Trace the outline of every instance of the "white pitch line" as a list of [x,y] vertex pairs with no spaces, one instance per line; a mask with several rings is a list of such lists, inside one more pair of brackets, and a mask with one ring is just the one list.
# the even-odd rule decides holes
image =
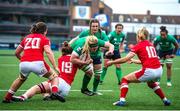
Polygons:
[[[0,67],[16,67],[20,65],[17,64],[1,64]],[[172,70],[180,70],[180,68],[178,67],[173,67]],[[128,66],[128,68],[136,69],[138,67],[134,67]]]
[[[97,91],[104,92],[113,92],[113,90],[99,90]],[[69,90],[75,92],[80,92],[80,90]],[[9,90],[7,90],[0,90],[0,92],[5,92]],[[24,92],[28,90],[26,90],[19,90],[17,91]]]

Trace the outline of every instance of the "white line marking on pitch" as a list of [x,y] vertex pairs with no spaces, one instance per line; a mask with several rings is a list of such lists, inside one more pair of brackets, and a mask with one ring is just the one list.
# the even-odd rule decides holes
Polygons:
[[[0,64],[0,67],[13,67],[20,66],[18,64]],[[180,70],[180,68],[176,67],[173,67],[173,70]],[[128,66],[128,68],[136,68],[138,67],[134,67]]]
[[[114,90],[99,90],[97,91],[104,92],[112,92]],[[80,92],[80,90],[69,90],[75,92]],[[9,90],[7,90],[0,90],[0,92],[5,92]],[[28,90],[26,90],[19,90],[17,91],[24,92]]]

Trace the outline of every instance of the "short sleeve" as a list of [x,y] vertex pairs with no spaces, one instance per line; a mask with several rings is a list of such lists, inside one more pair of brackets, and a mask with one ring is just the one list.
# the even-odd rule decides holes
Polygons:
[[82,32],[77,36],[80,38],[88,36],[88,30],[86,30]]
[[130,49],[130,51],[137,54],[137,52],[139,48],[138,44],[136,45]]
[[105,43],[106,42],[100,39],[98,39],[98,46],[103,47],[104,47]]
[[24,48],[24,44],[26,39],[23,39],[19,45],[20,47]]
[[171,36],[172,40],[173,43],[177,43],[177,41],[174,36]]
[[108,41],[109,41],[109,39],[107,35],[103,32],[102,31],[102,35],[103,39],[101,40]]
[[44,40],[44,45],[49,45],[50,46],[51,45],[50,40],[46,37]]

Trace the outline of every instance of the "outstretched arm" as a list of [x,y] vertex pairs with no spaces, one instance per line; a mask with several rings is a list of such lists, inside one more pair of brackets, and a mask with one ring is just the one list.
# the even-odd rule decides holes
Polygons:
[[109,66],[113,64],[119,64],[124,63],[128,61],[136,55],[132,52],[129,52],[125,57],[117,59],[113,61],[108,61],[107,64]]
[[78,36],[74,38],[68,43],[71,44],[72,44],[80,37]]
[[114,45],[113,45],[109,42],[105,42],[105,43],[104,47],[108,48],[108,52],[106,52],[106,55],[111,54],[113,54],[114,49]]
[[136,59],[131,59],[130,62],[133,63],[137,64],[141,64],[141,61]]

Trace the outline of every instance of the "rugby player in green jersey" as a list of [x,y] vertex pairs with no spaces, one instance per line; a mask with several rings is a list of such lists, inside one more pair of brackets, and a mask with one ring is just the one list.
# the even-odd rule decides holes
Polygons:
[[[115,27],[115,31],[110,32],[109,36],[108,34],[109,40],[109,42],[114,45],[114,51],[112,56],[105,56],[104,54],[104,62],[103,73],[101,73],[100,84],[102,84],[108,67],[106,64],[110,59],[116,60],[115,59],[121,58],[121,54],[119,54],[123,51],[123,47],[125,36],[126,35],[122,32],[123,28],[123,25],[121,24],[116,24]],[[120,64],[115,64],[116,68],[116,74],[118,81],[118,85],[120,85],[121,80],[122,76],[122,72],[121,69]]]
[[172,72],[171,70],[173,61],[172,58],[174,58],[177,50],[178,50],[179,46],[177,41],[176,40],[173,36],[168,34],[168,31],[165,26],[161,26],[160,28],[161,32],[160,30],[160,35],[155,38],[154,41],[154,45],[156,48],[159,44],[159,49],[157,49],[158,53],[159,58],[160,57],[161,64],[163,67],[164,63],[166,63],[167,71],[167,86],[172,86],[171,79]]
[[[93,61],[92,60],[94,71],[94,77],[93,88],[93,92],[88,89],[88,84],[92,76],[92,74],[85,74],[85,77],[87,78],[83,78],[83,83],[82,87],[81,92],[89,96],[96,95],[102,95],[101,93],[97,92],[97,89],[102,71],[101,60],[100,62],[101,54],[100,49],[101,47],[105,47],[109,49],[106,53],[108,56],[108,54],[112,54],[114,50],[114,46],[108,42],[102,41],[104,40],[96,39],[98,38],[93,35],[78,39],[75,43],[76,43],[75,47],[73,48],[73,52],[71,56],[71,62],[74,64],[80,64],[79,59],[80,57],[81,59],[81,55],[86,55],[87,57],[84,58],[88,58],[88,53],[89,54]],[[84,59],[85,61],[89,59]],[[87,65],[88,64],[83,64],[85,65]],[[82,64],[84,63],[80,63]],[[88,70],[87,68],[86,70]]]
[[[91,19],[90,23],[89,24],[89,29],[81,32],[78,36],[72,39],[69,43],[69,44],[73,44],[70,46],[73,46],[74,42],[80,38],[90,36],[88,35],[93,35],[99,39],[103,40],[104,41],[108,41],[108,39],[107,35],[103,32],[102,32],[100,28],[100,24],[98,20],[96,19]],[[92,58],[93,60],[94,69],[99,69],[94,72],[101,75],[102,71],[102,56],[101,58],[102,51],[101,53],[100,48],[98,48],[98,53],[99,53],[96,58]],[[87,86],[89,83],[91,79],[92,78],[86,75],[88,74],[85,74],[83,80],[81,91],[83,93],[89,95],[87,94],[92,94],[92,92],[87,90]],[[95,78],[93,83],[93,87],[97,87],[99,84],[100,78]]]

